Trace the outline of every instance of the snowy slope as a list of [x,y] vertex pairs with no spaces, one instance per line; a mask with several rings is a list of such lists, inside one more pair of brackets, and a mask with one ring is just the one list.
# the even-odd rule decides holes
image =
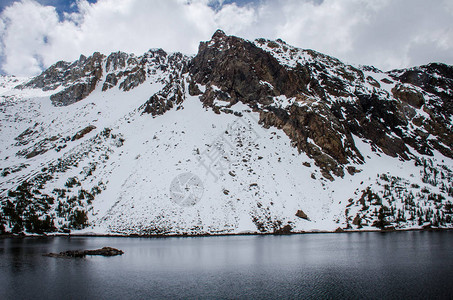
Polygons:
[[[291,55],[284,55],[266,42],[258,40],[253,43],[273,55],[283,67],[291,69],[303,64],[321,64],[327,71],[313,71],[311,83],[347,78],[351,79],[340,96],[327,92],[323,98],[308,86],[303,98],[282,94],[273,96],[271,103],[263,102],[255,106],[249,102],[233,101],[230,92],[212,82],[206,84],[194,83],[194,76],[184,66],[189,58],[152,51],[140,57],[116,54],[109,59],[123,57],[125,63],[118,62],[115,68],[107,66],[108,57],[101,55],[95,65],[96,81],[84,81],[79,69],[88,70],[86,76],[93,78],[93,67],[85,67],[86,58],[71,65],[79,68],[70,77],[44,78],[53,82],[50,90],[32,84],[25,85],[27,78],[13,83],[10,78],[1,78],[0,195],[3,212],[0,216],[0,230],[18,232],[63,232],[125,234],[216,234],[254,232],[285,233],[289,232],[351,230],[420,228],[424,226],[452,227],[453,159],[431,147],[430,153],[422,154],[407,143],[408,157],[388,155],[368,137],[347,131],[341,134],[345,144],[348,134],[361,158],[347,156],[347,163],[338,163],[348,172],[330,178],[319,164],[319,158],[298,148],[287,130],[263,123],[263,114],[275,108],[290,111],[296,107],[334,106],[336,102],[356,104],[353,92],[382,94],[389,98],[398,82],[388,74],[368,67],[357,69],[310,50],[299,50],[279,41],[273,42],[287,48]],[[193,205],[184,206],[176,203],[174,179],[188,172],[202,183]],[[51,97],[82,82],[95,83],[92,92],[66,105],[56,105]],[[412,118],[431,118],[424,109],[414,107]],[[323,145],[308,136],[307,143],[324,151]],[[263,78],[259,84],[271,90],[275,87]],[[419,126],[408,125],[406,133],[424,129]],[[390,131],[385,135],[395,139],[400,138]],[[365,81],[355,77],[350,74],[363,74]],[[423,94],[428,93],[413,85],[409,86]],[[216,95],[211,105],[207,101],[210,95]],[[199,90],[199,94],[190,92],[195,87]],[[21,83],[21,90],[13,87]]]

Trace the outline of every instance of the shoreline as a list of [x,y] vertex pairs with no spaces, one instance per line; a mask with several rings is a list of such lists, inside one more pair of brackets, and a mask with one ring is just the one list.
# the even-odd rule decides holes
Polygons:
[[402,229],[372,230],[368,229],[364,230],[343,230],[339,231],[338,229],[334,231],[308,231],[284,233],[265,233],[253,232],[233,233],[211,234],[133,234],[113,234],[115,233],[107,234],[83,233],[76,233],[72,234],[64,233],[38,234],[1,234],[0,239],[15,238],[41,238],[64,237],[108,237],[131,238],[179,238],[214,237],[237,236],[286,236],[293,235],[316,234],[337,234],[360,233],[368,233],[373,232],[377,233],[410,232],[430,232],[453,231],[453,228],[411,228],[407,229]]

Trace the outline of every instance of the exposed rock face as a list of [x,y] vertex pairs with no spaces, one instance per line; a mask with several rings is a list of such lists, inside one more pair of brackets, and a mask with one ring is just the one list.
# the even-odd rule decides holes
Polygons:
[[[444,64],[434,63],[423,66],[400,70],[395,70],[388,73],[393,78],[403,83],[412,85],[412,89],[417,89],[423,95],[425,104],[422,109],[429,115],[429,118],[423,118],[417,117],[412,119],[413,123],[423,131],[436,137],[427,141],[427,148],[435,149],[449,157],[453,157],[453,137],[451,121],[451,116],[453,113],[453,67]],[[427,134],[419,134],[417,138],[421,139],[426,138]],[[419,95],[415,101],[421,101]]]
[[118,70],[124,69],[126,66],[127,60],[129,56],[127,53],[121,52],[117,52],[109,55],[106,60],[106,67],[105,67],[107,75],[106,74],[106,79],[103,85],[102,90],[103,91],[105,91],[117,85],[118,83],[118,77],[116,73],[114,73]]
[[152,49],[140,57],[136,57],[135,55],[119,52],[110,54],[106,60],[106,79],[101,90],[105,91],[119,84],[119,90],[128,91],[140,85],[150,76],[154,76],[158,73],[166,74],[165,76],[157,79],[159,81],[165,81],[169,72],[173,76],[180,76],[182,69],[185,65],[188,58],[180,53],[168,54],[163,49]]
[[187,62],[186,57],[179,53],[168,55],[167,60],[168,65],[162,67],[163,72],[168,70],[168,77],[160,82],[167,84],[158,92],[150,97],[150,99],[143,105],[139,109],[144,113],[151,114],[152,116],[161,115],[173,107],[180,109],[185,98],[185,85],[183,75],[184,72],[187,67]]
[[191,62],[189,69],[195,82],[204,85],[220,87],[220,91],[209,90],[202,99],[207,105],[211,105],[218,93],[224,100],[228,99],[233,104],[239,101],[253,105],[260,104],[269,104],[273,102],[271,97],[285,94],[290,97],[295,96],[302,90],[306,91],[305,87],[310,80],[308,72],[303,68],[296,72],[288,70],[277,61],[272,55],[257,47],[252,43],[233,36],[226,36],[220,29],[214,35],[211,41],[200,44],[198,54]]
[[184,93],[184,85],[181,84],[181,79],[176,79],[176,77],[173,81],[168,83],[162,90],[150,97],[150,99],[139,109],[142,109],[143,113],[151,114],[152,116],[161,115],[175,106],[178,109],[182,107],[181,105],[185,98]]
[[[154,77],[156,81],[168,84],[168,80],[173,82],[173,77],[180,77],[183,69],[187,65],[188,57],[178,53],[168,54],[161,49],[153,49],[138,57],[132,54],[128,54],[123,52],[116,52],[111,54],[107,57],[97,52],[87,58],[82,55],[80,59],[72,63],[61,61],[55,64],[41,74],[25,84],[17,86],[17,88],[39,88],[45,90],[62,90],[50,96],[53,105],[58,106],[66,106],[77,102],[87,97],[95,89],[98,84],[102,84],[102,91],[106,91],[114,87],[116,87],[126,92],[142,84],[147,78]],[[173,76],[170,80],[166,77]]]
[[93,76],[87,83],[80,83],[72,85],[64,90],[58,93],[51,96],[51,100],[53,105],[58,106],[66,106],[72,104],[81,100],[88,96],[91,92],[95,89],[98,78]]
[[[348,157],[354,157],[355,152],[360,162],[363,160],[360,153],[355,148],[354,143],[349,131],[344,128],[329,111],[322,111],[323,107],[318,107],[311,109],[305,106],[303,107],[291,106],[288,111],[280,109],[271,108],[267,111],[260,112],[260,122],[265,126],[274,126],[284,131],[291,139],[300,151],[306,153],[316,160],[316,164],[323,170],[323,175],[327,178],[333,180],[329,172],[342,177],[344,173],[343,169],[338,164],[348,164]],[[322,115],[323,112],[329,116],[332,123],[329,123]],[[342,138],[346,136],[346,139]]]
[[[452,88],[453,84],[453,66],[437,63],[431,63],[423,66],[400,70],[394,70],[389,73],[391,77],[403,83],[408,83],[421,88],[423,90],[438,96],[445,100],[450,100],[453,96],[453,92]],[[448,110],[452,108],[452,105],[447,105]]]
[[87,58],[81,54],[80,59],[72,63],[62,61],[58,62],[45,71],[40,75],[36,77],[27,83],[17,88],[41,88],[44,90],[54,90],[61,87],[63,90],[51,96],[52,103],[56,106],[64,106],[72,104],[83,99],[91,93],[95,89],[96,85],[103,75],[102,62],[105,56],[97,52]]
[[424,98],[422,94],[415,89],[400,84],[395,87],[392,90],[394,97],[408,104],[417,108],[421,108],[421,107],[424,103]]

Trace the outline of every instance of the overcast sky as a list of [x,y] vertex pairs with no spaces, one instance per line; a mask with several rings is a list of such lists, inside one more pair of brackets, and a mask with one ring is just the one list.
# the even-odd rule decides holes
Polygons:
[[200,41],[209,40],[216,29],[221,28],[228,34],[240,36],[249,39],[264,37],[270,39],[280,38],[297,47],[316,50],[336,57],[348,63],[373,65],[384,70],[438,62],[453,64],[453,0],[249,0],[92,0],[0,0],[0,69],[3,74],[26,75],[35,75],[59,60],[75,61],[81,54],[90,55],[96,50],[106,54],[120,50],[140,55],[151,48],[162,48],[167,51],[180,51],[187,54],[195,54]]

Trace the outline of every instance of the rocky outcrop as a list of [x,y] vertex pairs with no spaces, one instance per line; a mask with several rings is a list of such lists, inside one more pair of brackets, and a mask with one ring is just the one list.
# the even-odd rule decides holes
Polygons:
[[151,116],[161,115],[174,107],[177,109],[181,109],[186,94],[185,91],[185,84],[183,74],[185,72],[187,65],[186,57],[179,53],[168,55],[167,65],[162,65],[160,69],[168,72],[168,77],[160,82],[166,85],[158,92],[152,95],[139,109],[143,113],[153,115]]
[[181,77],[181,72],[187,66],[188,57],[179,53],[167,54],[163,49],[151,49],[143,55],[138,57],[133,54],[129,54],[122,52],[115,52],[106,57],[106,56],[97,52],[87,58],[82,55],[79,60],[72,63],[61,61],[52,66],[42,73],[25,84],[17,86],[17,88],[39,88],[45,90],[57,90],[56,93],[50,96],[53,105],[58,106],[67,106],[82,100],[92,93],[98,85],[102,85],[102,91],[106,91],[117,86],[121,90],[127,92],[144,83],[147,79],[151,78],[156,82],[167,84],[175,77]]
[[[423,90],[439,97],[447,102],[453,98],[453,66],[439,63],[431,63],[431,64],[410,68],[409,69],[395,70],[389,72],[389,75],[399,82],[406,83],[419,87]],[[448,110],[452,108],[452,105],[447,105]]]
[[422,94],[415,89],[409,86],[405,86],[401,84],[396,85],[392,90],[394,97],[408,104],[417,108],[421,108],[421,107],[424,103],[424,98]]
[[58,88],[60,86],[69,84],[85,78],[89,75],[93,75],[99,78],[102,76],[102,72],[101,63],[105,56],[96,51],[93,55],[87,58],[82,54],[78,60],[72,63],[62,61],[58,62],[40,75],[24,85],[25,87],[42,88],[45,90]]
[[52,103],[56,106],[66,106],[82,100],[94,90],[98,82],[102,77],[103,73],[102,62],[105,56],[97,52],[88,58],[82,55],[78,60],[72,63],[61,61],[55,64],[38,76],[23,85],[18,86],[17,88],[40,88],[44,90],[51,90],[62,89],[59,92],[51,96]]
[[16,88],[40,88],[45,91],[50,90],[54,90],[60,86],[63,82],[68,80],[71,75],[71,72],[62,72],[63,70],[65,71],[72,67],[73,68],[78,65],[78,62],[83,60],[86,58],[82,55],[79,60],[72,64],[68,62],[62,61],[57,62],[46,70],[41,74],[30,81],[22,85],[17,86]]
[[87,134],[97,128],[93,125],[89,125],[76,133],[71,139],[71,141],[74,141],[82,138]]
[[50,96],[53,105],[58,106],[65,106],[70,105],[79,101],[85,98],[95,89],[97,81],[100,79],[96,77],[90,77],[86,83],[79,83],[71,85],[67,88],[60,92]]
[[142,68],[138,67],[137,67],[133,69],[127,75],[124,81],[120,83],[119,88],[120,89],[124,91],[128,91],[134,88],[143,83],[146,79],[146,73]]
[[151,96],[146,103],[139,108],[143,113],[150,114],[154,116],[163,114],[174,107],[180,109],[185,98],[184,85],[181,79],[174,78],[173,81],[169,82],[162,90],[155,94]]
[[[350,131],[346,128],[335,118],[331,112],[322,107],[311,108],[307,106],[301,106],[293,105],[286,110],[271,108],[260,113],[260,123],[266,127],[273,126],[283,130],[291,139],[298,150],[307,154],[311,157],[315,159],[317,166],[321,168],[324,176],[332,181],[333,179],[330,172],[337,176],[344,177],[344,169],[340,166],[349,162],[348,158],[356,157],[358,162],[363,162],[363,158],[359,152],[355,147]],[[329,118],[324,118],[325,114]]]
[[[411,85],[413,90],[418,89],[418,96],[410,95],[410,101],[420,104],[423,101],[423,110],[430,118],[416,117],[411,121],[420,128],[418,132],[418,140],[423,139],[425,148],[435,149],[447,156],[453,158],[453,135],[451,121],[451,117],[453,113],[453,66],[439,63],[431,63],[431,64],[400,70],[394,70],[388,73],[392,78],[401,82],[404,86]],[[426,140],[426,137],[430,134],[433,138]],[[420,94],[425,98],[421,101]]]
[[309,220],[308,216],[306,214],[303,210],[298,210],[295,215],[300,218],[307,220]]
[[310,80],[307,70],[302,67],[297,72],[288,70],[277,61],[273,56],[249,42],[235,36],[227,36],[219,29],[213,36],[210,42],[201,42],[197,55],[190,61],[189,70],[195,82],[203,85],[219,87],[215,91],[204,95],[201,100],[207,105],[211,105],[216,96],[220,96],[224,100],[229,99],[232,104],[240,101],[251,105],[260,104],[272,104],[272,96],[286,95],[290,97],[295,96],[301,91],[307,92],[306,87]]

